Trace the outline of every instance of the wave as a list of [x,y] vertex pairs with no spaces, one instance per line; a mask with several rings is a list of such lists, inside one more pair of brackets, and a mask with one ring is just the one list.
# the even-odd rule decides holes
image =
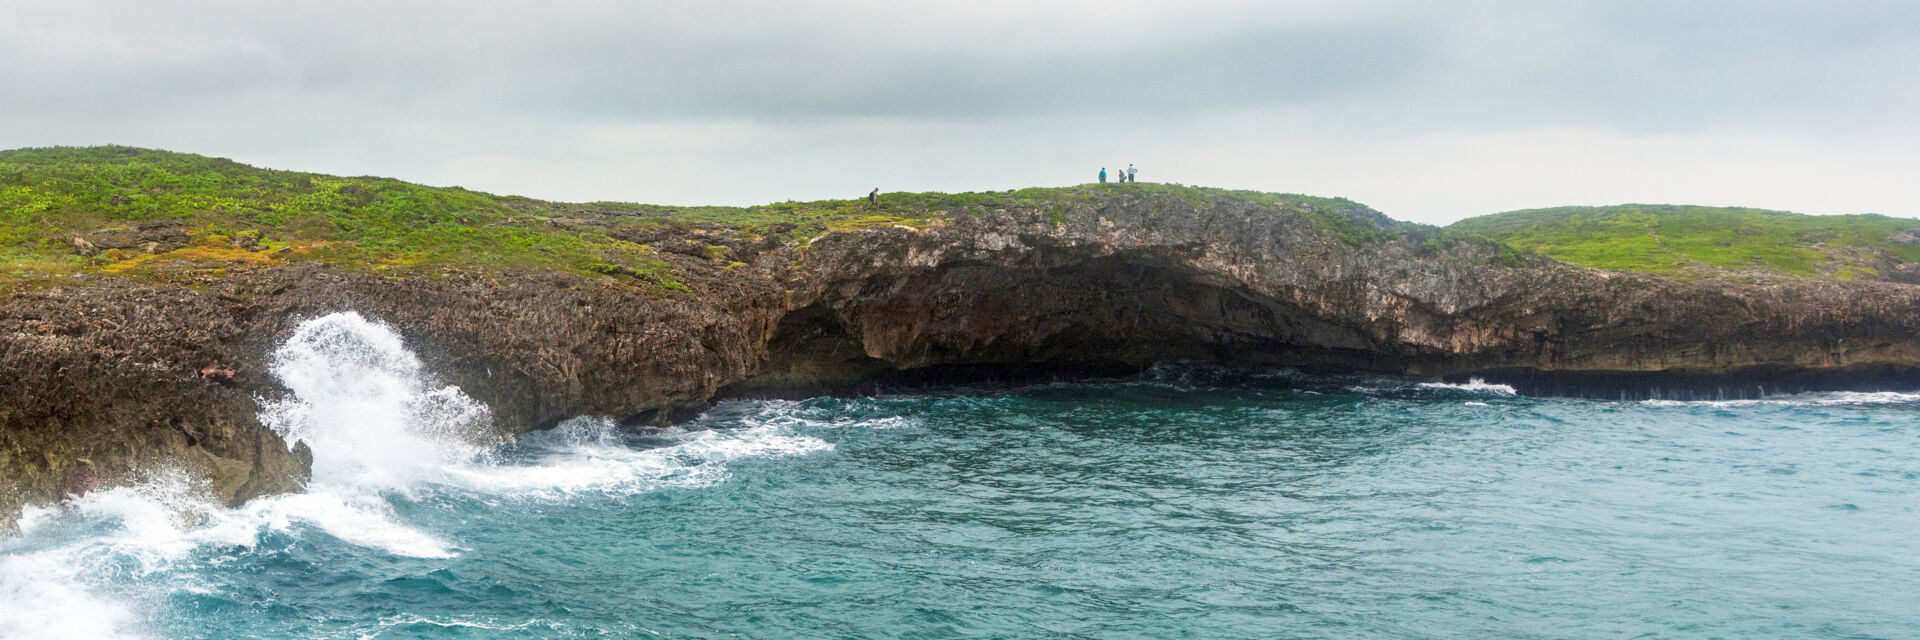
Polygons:
[[1792,406],[1890,405],[1920,403],[1920,393],[1898,392],[1859,392],[1840,391],[1836,392],[1814,392],[1784,395],[1754,399],[1681,401],[1655,399],[1643,400],[1642,404],[1653,406],[1689,406],[1734,407],[1769,405]]
[[415,630],[427,633],[439,632],[441,633],[474,630],[500,632],[511,632],[522,635],[538,631],[551,632],[565,630],[565,625],[536,618],[521,622],[511,624],[489,620],[445,619],[437,619],[418,616],[391,616],[380,620],[379,627],[382,631],[362,637],[379,637],[389,630],[401,632]]
[[495,437],[489,409],[454,386],[436,385],[393,329],[353,313],[338,313],[304,321],[274,354],[271,370],[292,394],[261,401],[261,421],[292,443],[305,442],[314,454],[313,476],[305,493],[259,498],[237,508],[225,508],[193,489],[204,484],[181,472],[157,472],[140,484],[95,492],[57,505],[28,507],[19,514],[19,533],[0,537],[0,638],[138,638],[139,616],[115,592],[195,562],[194,555],[247,553],[270,533],[299,535],[316,530],[342,542],[400,557],[434,559],[457,556],[458,545],[407,523],[394,511],[395,500],[411,500],[421,488],[440,486],[504,497],[537,499],[586,491],[641,492],[672,486],[697,487],[723,481],[735,460],[788,456],[831,450],[832,444],[796,431],[809,425],[778,410],[734,430],[669,430],[638,442],[605,419],[579,418],[512,443]]
[[517,497],[558,497],[588,491],[628,493],[671,487],[705,487],[727,479],[729,462],[742,459],[794,456],[833,449],[832,443],[796,432],[787,425],[774,422],[733,430],[669,430],[653,436],[668,443],[648,448],[636,447],[620,436],[611,421],[598,418],[580,418],[564,423],[549,434],[535,434],[518,445],[535,457],[529,464],[460,465],[444,469],[443,482],[478,492]]
[[314,453],[312,484],[327,489],[346,489],[357,492],[410,489],[443,467],[480,460],[497,444],[488,407],[466,396],[458,387],[432,385],[418,359],[391,328],[347,311],[304,321],[273,355],[271,371],[292,394],[282,399],[262,399],[261,422],[281,435],[288,444],[305,441]]
[[1436,395],[1464,395],[1484,397],[1491,396],[1513,397],[1519,395],[1513,386],[1501,384],[1491,384],[1480,378],[1471,378],[1467,383],[1423,382],[1407,384],[1406,380],[1374,377],[1363,380],[1361,384],[1350,384],[1340,387],[1343,391],[1370,396],[1391,396],[1432,397]]
[[1510,385],[1486,383],[1484,379],[1475,377],[1464,383],[1426,382],[1416,385],[1421,389],[1458,391],[1469,393],[1508,396],[1518,396],[1516,389]]
[[83,568],[75,564],[73,554],[37,554],[0,556],[0,637],[23,640],[81,638],[119,639],[141,637],[133,631],[137,620],[131,610],[122,603],[95,595],[82,581]]
[[138,618],[128,605],[99,593],[100,586],[115,579],[147,576],[198,545],[183,533],[182,522],[210,515],[214,510],[209,502],[194,494],[192,479],[181,473],[166,472],[137,487],[121,487],[89,494],[56,506],[24,508],[20,514],[18,535],[0,539],[0,637],[31,640],[45,638],[137,638]]

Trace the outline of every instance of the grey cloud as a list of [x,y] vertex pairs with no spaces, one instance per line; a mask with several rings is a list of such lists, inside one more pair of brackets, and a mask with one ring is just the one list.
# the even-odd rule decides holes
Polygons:
[[1255,107],[1362,109],[1421,126],[1567,120],[1633,127],[1687,126],[1727,118],[1854,112],[1882,113],[1911,106],[1914,98],[1895,74],[1914,71],[1920,7],[1889,3],[1843,12],[1779,3],[1472,3],[1456,5],[1405,2],[1296,25],[1286,15],[1229,4],[1202,5],[1193,12],[1247,12],[1246,18],[1184,15],[1171,3],[1137,21],[1104,20],[1097,2],[1083,16],[993,4],[952,18],[954,29],[898,8],[820,2],[755,6],[730,3],[592,4],[545,10],[524,4],[204,4],[199,9],[140,5],[84,5],[25,12],[12,27],[0,27],[0,49],[12,61],[0,77],[38,99],[19,108],[98,114],[128,100],[152,110],[202,111],[258,95],[358,102],[371,112],[518,115],[634,121],[664,118],[745,118],[779,120],[880,117],[967,119],[1056,113],[1151,115]]
[[[1050,161],[1115,162],[1128,149],[1181,159],[1167,170],[1192,181],[1230,175],[1255,188],[1312,188],[1262,179],[1249,165],[1295,166],[1279,149],[1352,169],[1359,181],[1421,182],[1415,164],[1372,161],[1399,148],[1432,156],[1429,164],[1493,157],[1434,140],[1495,140],[1506,150],[1516,132],[1581,130],[1568,140],[1665,140],[1697,152],[1700,141],[1782,136],[1853,141],[1810,149],[1833,157],[1888,158],[1920,133],[1910,115],[1920,104],[1920,5],[1906,2],[1559,2],[1382,0],[1366,2],[982,2],[938,4],[825,1],[780,3],[686,2],[145,3],[7,2],[0,23],[0,146],[118,142],[265,158],[299,168],[399,172],[406,178],[458,181],[477,174],[534,195],[733,201],[840,194],[820,180],[866,181],[880,166],[945,158],[986,168],[949,184],[892,173],[895,182],[947,189],[1021,185]],[[680,153],[674,184],[614,183],[591,195],[591,185],[513,164],[655,163],[635,157]],[[1455,216],[1487,199],[1444,194],[1436,200],[1392,195]],[[728,181],[737,166],[763,173],[799,161],[818,175]],[[881,144],[918,150],[891,154],[850,136],[890,136]],[[673,185],[697,184],[725,194],[680,193]]]

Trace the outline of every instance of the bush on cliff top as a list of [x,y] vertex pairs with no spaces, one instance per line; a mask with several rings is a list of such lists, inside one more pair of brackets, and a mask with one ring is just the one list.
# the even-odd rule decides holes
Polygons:
[[[1200,206],[1225,201],[1261,204],[1297,212],[1334,238],[1356,245],[1383,234],[1396,223],[1352,201],[1158,184],[1112,184],[967,193],[882,193],[877,208],[860,199],[776,203],[755,207],[673,206],[605,202],[563,203],[414,184],[387,178],[337,176],[256,168],[221,158],[121,146],[40,148],[0,151],[0,288],[12,280],[86,271],[138,277],[180,267],[215,276],[230,265],[317,261],[387,272],[434,272],[443,267],[489,269],[544,269],[629,278],[669,290],[684,290],[671,265],[650,247],[620,238],[646,237],[645,228],[703,226],[705,232],[748,238],[769,236],[797,242],[827,231],[891,225],[920,225],[940,217],[1019,209],[1037,210],[1059,225],[1073,207],[1098,206],[1102,197],[1129,194],[1174,198]],[[73,236],[155,220],[176,220],[189,228],[195,245],[153,257],[114,251],[82,259],[66,243]],[[267,247],[268,255],[244,255],[253,246]]]
[[631,269],[655,272],[665,267],[644,248],[597,233],[557,232],[539,216],[513,208],[495,196],[453,188],[436,188],[379,178],[351,178],[254,168],[224,159],[124,147],[32,149],[0,152],[0,252],[12,272],[35,260],[45,262],[72,253],[65,244],[67,238],[93,230],[157,220],[175,220],[191,226],[197,244],[212,246],[241,233],[260,236],[262,247],[300,249],[273,255],[276,260],[320,259],[377,269],[412,268],[454,264],[487,268],[558,266],[577,270],[595,262],[615,262]]
[[1669,273],[1702,266],[1838,279],[1875,275],[1875,266],[1883,256],[1909,262],[1920,261],[1920,246],[1892,242],[1898,233],[1920,226],[1920,221],[1876,215],[1815,216],[1757,209],[1662,205],[1621,205],[1605,207],[1567,207],[1516,211],[1463,220],[1450,226],[1446,230],[1481,236],[1582,266],[1626,271]]
[[[640,228],[708,224],[739,237],[777,236],[791,240],[833,230],[924,222],[954,212],[1016,206],[1016,198],[1006,193],[886,193],[874,209],[863,199],[776,203],[757,207],[673,206],[604,202],[571,204],[421,185],[378,177],[344,177],[256,168],[221,158],[120,146],[62,147],[0,151],[0,279],[94,270],[132,275],[189,257],[215,263],[263,262],[219,259],[233,252],[211,250],[243,232],[260,236],[259,244],[275,250],[265,262],[313,260],[386,271],[423,271],[446,266],[487,269],[550,269],[633,278],[672,290],[685,290],[651,247],[618,239]],[[82,259],[66,244],[74,235],[155,220],[177,220],[191,227],[198,247],[155,257],[107,256]]]

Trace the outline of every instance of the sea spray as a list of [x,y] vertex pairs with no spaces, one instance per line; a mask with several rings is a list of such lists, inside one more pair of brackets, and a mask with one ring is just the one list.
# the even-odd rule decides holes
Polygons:
[[273,356],[272,372],[293,395],[263,402],[260,420],[289,442],[304,441],[314,450],[314,483],[322,486],[405,491],[446,466],[469,462],[484,455],[496,442],[492,437],[490,411],[455,387],[430,385],[417,358],[391,328],[351,312],[330,314],[302,323]]
[[95,638],[108,640],[139,637],[130,631],[135,622],[134,616],[124,604],[94,595],[82,582],[83,567],[72,564],[70,554],[35,553],[0,555],[0,637],[25,640],[42,639]]
[[728,465],[734,460],[798,455],[834,449],[831,443],[800,433],[792,422],[772,421],[724,431],[671,429],[651,437],[655,446],[635,446],[610,421],[600,418],[579,418],[565,422],[550,432],[531,434],[516,444],[517,451],[531,458],[531,464],[468,465],[446,469],[447,482],[473,491],[502,496],[555,499],[582,492],[629,493],[650,491],[665,487],[700,487],[723,481],[728,477]]
[[20,516],[20,535],[0,542],[0,638],[132,638],[138,620],[126,604],[104,594],[101,585],[140,583],[179,567],[195,551],[211,547],[245,552],[267,531],[291,532],[306,524],[340,541],[401,557],[446,558],[455,554],[450,544],[398,521],[382,493],[405,493],[447,466],[468,464],[486,455],[491,412],[456,388],[429,384],[419,361],[392,329],[352,313],[337,313],[305,321],[274,354],[272,371],[292,395],[262,402],[261,420],[291,443],[303,440],[315,451],[315,475],[307,493],[261,498],[235,509],[224,509],[193,490],[200,483],[181,472],[160,470],[138,485],[96,492],[55,506],[26,508]]
[[[237,508],[224,508],[194,490],[201,483],[182,472],[161,470],[139,485],[95,492],[58,505],[29,507],[20,514],[18,535],[0,537],[0,638],[142,638],[143,621],[170,617],[150,610],[183,592],[198,592],[197,578],[227,565],[289,554],[286,544],[260,545],[272,535],[300,546],[326,548],[334,541],[392,557],[438,562],[457,558],[460,547],[398,515],[395,501],[413,501],[424,487],[473,492],[495,500],[559,499],[585,491],[626,494],[672,486],[697,488],[725,480],[730,461],[831,450],[833,445],[795,431],[805,425],[780,421],[728,430],[671,430],[636,440],[605,419],[579,418],[506,447],[493,434],[490,411],[456,387],[436,384],[396,331],[351,311],[314,318],[301,323],[273,355],[271,370],[290,393],[261,401],[261,421],[291,442],[305,442],[314,451],[314,475],[306,493],[259,498]],[[502,451],[516,454],[512,464],[499,459]]]
[[218,507],[195,489],[198,483],[182,472],[167,471],[152,474],[142,485],[101,490],[51,507],[28,507],[19,515],[20,536],[0,539],[0,638],[16,639],[93,638],[136,638],[137,617],[124,603],[98,593],[100,583],[114,579],[141,578],[159,571],[200,544],[187,528],[193,523],[206,521]]

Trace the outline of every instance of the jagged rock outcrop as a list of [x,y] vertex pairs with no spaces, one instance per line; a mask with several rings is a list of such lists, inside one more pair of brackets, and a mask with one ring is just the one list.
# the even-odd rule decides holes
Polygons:
[[1639,376],[1790,378],[1815,373],[1906,382],[1920,359],[1920,287],[1883,282],[1677,280],[1580,268],[1396,222],[1358,206],[1121,191],[1029,207],[955,212],[929,224],[832,232],[798,242],[678,238],[670,228],[637,240],[661,247],[693,293],[668,292],[626,279],[547,273],[449,273],[395,278],[323,266],[238,268],[214,282],[144,284],[102,277],[13,293],[0,307],[0,454],[1,511],[133,477],[146,467],[181,466],[208,479],[209,491],[229,503],[298,487],[308,465],[304,449],[290,449],[255,419],[255,399],[284,393],[266,371],[272,347],[301,319],[348,308],[394,325],[435,373],[493,408],[500,430],[519,433],[583,413],[654,423],[723,395],[830,389],[912,372],[990,370],[1034,372],[1123,371],[1171,361],[1432,375],[1490,374],[1542,389],[1587,392]]
[[1920,289],[1898,284],[1780,280],[1767,282],[1687,281],[1585,269],[1543,259],[1504,260],[1495,246],[1466,242],[1440,247],[1388,219],[1355,220],[1393,233],[1358,246],[1321,232],[1302,211],[1229,199],[1176,203],[1124,196],[1079,206],[1049,218],[1036,211],[954,218],[927,229],[889,228],[823,237],[810,248],[805,287],[775,338],[772,361],[741,389],[863,379],[895,370],[944,365],[1026,365],[1042,369],[1128,369],[1168,360],[1430,375],[1494,373],[1523,383],[1540,378],[1559,385],[1553,373],[1622,374],[1661,372],[1705,377],[1913,366],[1919,362]]

